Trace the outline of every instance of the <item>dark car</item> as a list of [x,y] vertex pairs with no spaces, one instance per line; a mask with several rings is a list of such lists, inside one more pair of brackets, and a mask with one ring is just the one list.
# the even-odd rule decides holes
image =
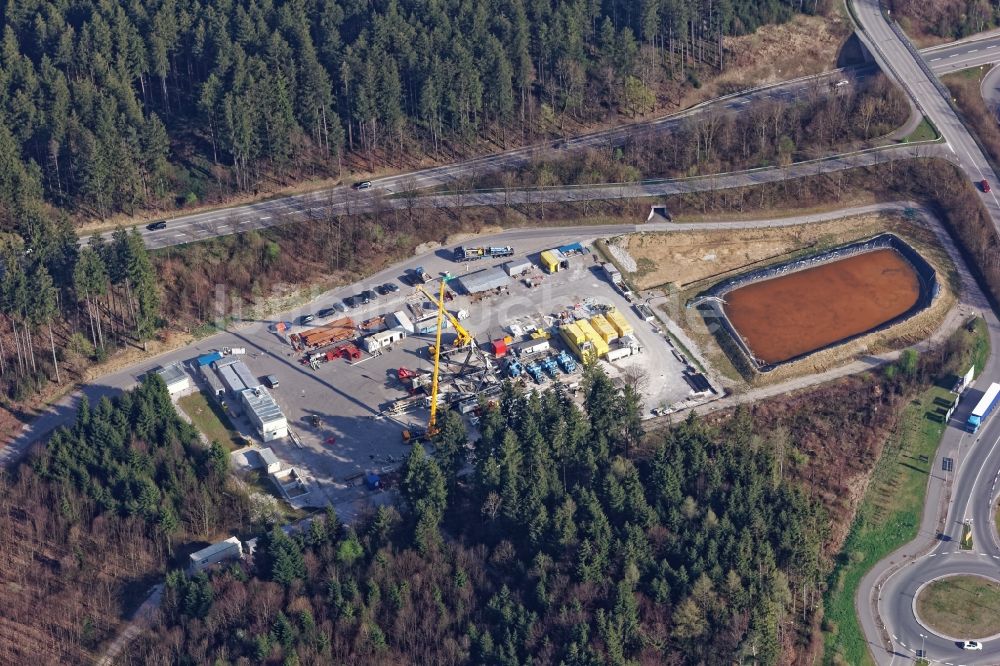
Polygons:
[[980,183],[981,188],[984,193],[988,193],[991,191],[991,187],[989,182],[985,179],[983,179]]
[[264,380],[268,388],[274,389],[278,388],[280,384],[278,377],[272,374],[264,376]]
[[382,289],[386,290],[386,293],[394,293],[399,291],[399,286],[394,283],[386,283],[382,285]]
[[389,291],[384,284],[379,286],[375,287],[375,291],[376,291],[378,295],[386,295],[390,292]]
[[334,308],[326,308],[319,310],[318,315],[321,318],[326,318],[335,315],[338,311]]
[[360,191],[371,189],[372,185],[372,181],[363,181],[361,182],[354,183],[353,188]]
[[362,303],[367,304],[377,300],[378,296],[374,291],[370,290],[366,290],[361,293]]
[[304,314],[299,317],[299,323],[303,325],[314,321],[315,317],[313,314]]
[[160,220],[147,225],[147,229],[152,231],[165,229],[167,225],[166,221]]
[[359,295],[353,295],[355,296],[350,296],[344,299],[345,304],[352,309],[359,307],[362,303],[362,297]]

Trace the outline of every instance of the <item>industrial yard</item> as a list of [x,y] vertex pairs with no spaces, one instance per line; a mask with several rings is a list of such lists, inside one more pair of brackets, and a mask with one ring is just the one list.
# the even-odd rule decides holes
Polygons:
[[[647,417],[712,400],[715,394],[708,379],[674,345],[649,308],[630,293],[617,270],[600,259],[585,242],[523,254],[509,247],[442,249],[444,270],[408,269],[381,298],[354,296],[318,300],[327,317],[305,313],[290,321],[273,321],[247,338],[247,347],[211,350],[185,363],[199,388],[221,403],[244,435],[264,448],[262,457],[242,451],[235,454],[238,466],[260,468],[270,474],[281,495],[294,506],[317,506],[361,495],[388,483],[412,444],[423,437],[428,425],[437,323],[442,321],[439,363],[439,410],[457,409],[474,433],[481,406],[497,395],[505,379],[542,390],[560,384],[573,395],[578,391],[585,362],[598,362],[616,382],[636,388],[642,396]],[[444,310],[438,310],[440,294],[444,295]]]

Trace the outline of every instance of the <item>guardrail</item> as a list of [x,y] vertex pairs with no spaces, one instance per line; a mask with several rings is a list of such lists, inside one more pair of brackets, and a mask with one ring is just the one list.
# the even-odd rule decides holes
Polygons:
[[[463,195],[559,191],[564,190],[635,187],[660,185],[674,183],[694,182],[812,165],[816,165],[870,154],[902,152],[910,152],[925,146],[931,146],[941,143],[941,139],[933,139],[904,144],[875,147],[800,161],[784,166],[764,166],[736,171],[670,178],[645,179],[637,181],[629,181],[606,183],[533,186],[510,188],[486,188],[463,190],[451,190],[420,195],[421,197],[465,196]],[[942,152],[933,156],[955,163],[959,160],[949,152]],[[914,154],[904,158],[913,159],[924,155]]]

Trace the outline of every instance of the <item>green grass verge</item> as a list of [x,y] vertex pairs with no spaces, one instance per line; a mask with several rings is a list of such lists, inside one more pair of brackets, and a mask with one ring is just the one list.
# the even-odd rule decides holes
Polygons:
[[921,619],[933,629],[945,635],[978,638],[992,636],[1000,632],[1000,584],[977,576],[956,576],[932,582],[922,590],[917,599],[917,610]]
[[960,550],[972,550],[973,546],[972,531],[970,524],[963,525],[963,530],[960,545]]
[[[886,444],[872,475],[871,481],[830,579],[825,602],[824,635],[825,645],[823,664],[850,664],[854,666],[873,664],[854,606],[854,596],[862,578],[878,561],[915,537],[919,527],[928,480],[945,426],[942,416],[951,400],[951,393],[941,385],[934,385],[917,396],[905,407],[896,431]],[[990,350],[985,324],[979,320],[972,334],[973,338],[965,357],[957,365],[963,372],[975,355],[985,358]],[[948,375],[941,383],[947,385],[954,379]],[[971,335],[963,328],[955,335]],[[977,372],[983,367],[977,363]]]
[[221,409],[215,401],[210,399],[202,392],[198,392],[178,399],[178,406],[189,416],[195,427],[207,437],[209,441],[217,441],[230,452],[243,446],[241,436],[233,427],[228,417]]
[[913,132],[906,136],[902,141],[904,143],[911,143],[923,141],[930,141],[940,139],[938,132],[925,116]]

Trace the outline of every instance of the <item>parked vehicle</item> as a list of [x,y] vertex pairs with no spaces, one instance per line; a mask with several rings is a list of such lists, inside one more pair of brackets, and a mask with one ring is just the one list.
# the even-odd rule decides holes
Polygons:
[[1000,402],[1000,384],[996,383],[992,383],[987,389],[980,400],[974,408],[968,418],[967,423],[969,430],[973,433],[977,432],[979,428]]
[[394,293],[399,291],[399,287],[397,284],[389,282],[391,283],[386,283],[381,286],[385,289],[387,293]]
[[514,253],[514,248],[510,246],[470,247],[460,246],[453,251],[453,259],[458,262],[478,260],[484,258],[500,258],[512,256]]
[[330,308],[326,308],[322,309],[317,313],[320,318],[326,318],[334,315],[338,313],[338,310],[332,307]]
[[362,182],[357,182],[352,185],[353,189],[360,191],[371,189],[373,185],[371,181],[360,181]]
[[363,304],[368,304],[377,300],[378,296],[374,291],[370,290],[366,290],[361,293],[361,299]]
[[300,325],[304,325],[314,321],[315,317],[313,314],[309,313],[310,314],[304,314],[300,316],[299,321]]
[[160,220],[147,225],[147,229],[152,231],[165,229],[167,225],[166,221]]
[[272,374],[264,376],[264,382],[268,388],[275,389],[279,387],[279,382],[278,377]]
[[985,178],[979,183],[981,190],[985,193],[990,193],[991,189],[990,183]]

